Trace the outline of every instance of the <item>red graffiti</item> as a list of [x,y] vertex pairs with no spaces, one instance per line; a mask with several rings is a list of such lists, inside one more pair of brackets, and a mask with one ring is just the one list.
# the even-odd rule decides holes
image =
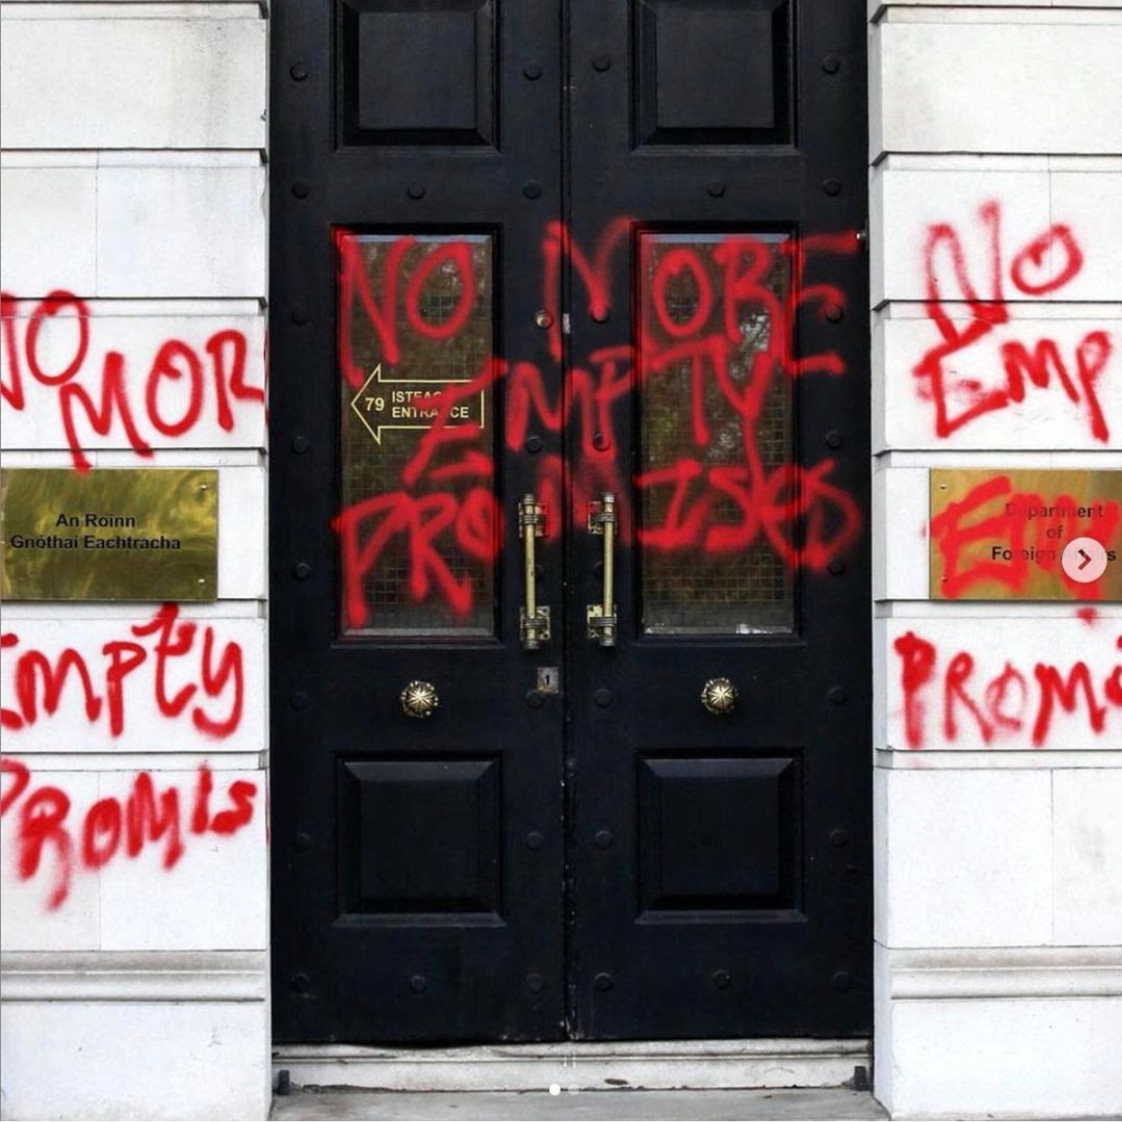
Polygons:
[[[147,375],[142,385],[132,377],[126,355],[110,349],[101,360],[100,391],[92,394],[77,378],[86,366],[90,348],[90,313],[86,302],[69,292],[56,290],[39,302],[31,312],[21,341],[18,314],[21,300],[9,294],[1,294],[5,375],[0,376],[0,399],[14,410],[23,411],[27,405],[24,369],[35,382],[54,391],[67,443],[76,469],[85,473],[91,465],[84,448],[83,425],[105,437],[119,424],[132,450],[140,457],[152,456],[151,445],[143,430],[142,420],[156,433],[174,440],[192,432],[209,406],[220,429],[230,433],[236,424],[232,401],[265,402],[265,389],[246,383],[247,340],[243,332],[227,328],[211,335],[200,352],[188,343],[174,338],[164,341],[147,364]],[[44,369],[39,339],[44,322],[61,316],[76,322],[76,336],[68,363],[56,370]],[[166,387],[182,382],[188,392],[178,415],[170,411]]]
[[[651,277],[640,300],[638,342],[603,346],[569,363],[562,378],[551,378],[534,362],[486,356],[472,379],[448,384],[425,398],[430,425],[401,471],[400,486],[344,508],[332,524],[340,538],[346,622],[354,628],[369,624],[368,582],[391,549],[398,560],[405,542],[409,593],[416,602],[437,596],[457,615],[471,611],[475,596],[472,579],[448,563],[449,550],[490,565],[502,549],[505,525],[493,493],[494,467],[482,424],[465,419],[466,406],[502,383],[505,412],[503,435],[507,449],[520,452],[528,434],[574,432],[568,519],[581,526],[589,502],[605,489],[616,493],[624,545],[636,539],[651,550],[731,553],[765,541],[787,564],[818,570],[853,544],[861,529],[861,510],[851,495],[830,480],[836,465],[830,458],[811,465],[766,462],[756,434],[769,393],[778,380],[817,373],[841,375],[846,367],[838,353],[798,354],[794,332],[799,315],[844,307],[845,295],[837,286],[804,282],[809,260],[858,251],[855,234],[797,240],[730,235],[702,245],[675,245],[653,260],[640,249],[640,272]],[[372,332],[380,362],[399,362],[408,330],[429,341],[450,341],[469,319],[478,285],[468,244],[449,239],[423,257],[416,238],[399,238],[386,247],[376,296],[357,236],[339,232],[339,352],[342,378],[357,390],[371,375],[355,360],[353,336],[359,323]],[[685,367],[691,372],[687,409],[697,453],[626,477],[618,461],[617,412],[630,394]],[[602,322],[611,318],[613,262],[626,256],[632,222],[624,217],[611,223],[591,254],[584,251],[560,222],[549,223],[543,241],[543,305],[552,361],[562,361],[561,286],[566,265],[586,298],[588,314]],[[537,494],[547,512],[547,537],[560,533],[564,467],[559,457],[544,454],[537,462]],[[425,288],[438,269],[458,274],[460,294],[446,319],[436,325],[423,314]],[[740,446],[710,456],[712,393],[739,419]],[[639,496],[664,489],[666,514],[661,523],[634,527],[631,489]],[[690,316],[680,321],[669,293],[686,276],[697,294]],[[744,323],[763,324],[751,346],[745,343]]]
[[[1029,673],[1007,660],[1001,672],[988,679],[977,673],[975,657],[968,651],[957,651],[944,661],[935,644],[910,631],[894,640],[894,650],[899,657],[905,736],[910,749],[924,748],[928,742],[930,707],[935,706],[941,715],[941,743],[952,743],[977,734],[987,746],[1002,737],[1028,731],[1033,747],[1046,747],[1056,712],[1083,715],[1089,731],[1096,736],[1104,732],[1111,711],[1122,709],[1122,663],[1117,663],[1099,680],[1082,659],[1065,668],[1037,661]],[[1122,635],[1118,636],[1117,647],[1122,651]]]
[[[84,655],[67,646],[54,655],[31,647],[9,657],[12,707],[0,707],[0,725],[15,734],[56,713],[66,698],[79,700],[89,725],[104,720],[114,739],[126,732],[126,679],[148,660],[154,667],[153,694],[158,711],[167,719],[189,718],[195,729],[220,740],[229,736],[241,725],[245,690],[242,647],[235,641],[226,642],[220,652],[214,627],[178,619],[179,607],[166,603],[149,621],[129,627],[129,637],[104,643],[101,650],[102,660],[91,667]],[[5,631],[0,637],[0,647],[14,651],[21,644],[17,632]],[[173,673],[181,677],[185,669],[191,675],[186,683],[170,694],[168,682]]]
[[41,783],[33,787],[33,774],[25,763],[5,757],[0,766],[6,785],[0,797],[0,818],[19,804],[13,859],[18,878],[25,881],[35,877],[49,852],[53,861],[53,882],[46,900],[48,910],[57,910],[67,899],[76,870],[95,872],[120,855],[135,859],[148,847],[162,847],[161,867],[170,871],[181,861],[191,837],[212,834],[228,838],[253,819],[258,784],[244,780],[232,780],[226,790],[227,807],[211,815],[209,798],[213,789],[213,773],[205,762],[198,769],[189,821],[184,822],[184,795],[174,785],[159,791],[150,773],[137,774],[126,798],[106,797],[93,802],[79,822],[69,822],[72,800],[60,787]]
[[584,288],[587,302],[581,311],[600,321],[609,314],[612,306],[612,280],[611,265],[614,257],[627,243],[632,224],[629,218],[621,216],[610,222],[589,258],[575,241],[568,227],[563,222],[553,221],[547,224],[541,247],[543,264],[543,305],[550,318],[549,337],[549,351],[552,361],[560,363],[563,354],[561,293],[565,266],[569,266]]
[[[1122,504],[1109,499],[1086,503],[1066,495],[1050,496],[1014,491],[1008,475],[996,475],[973,488],[962,500],[950,502],[931,522],[932,539],[944,562],[943,595],[957,599],[980,582],[996,581],[1015,592],[1023,590],[1033,572],[1057,573],[1065,584],[1078,591],[1080,599],[1097,599],[1102,593],[1097,585],[1080,584],[1070,579],[1061,564],[1062,552],[1068,541],[1087,535],[1109,544],[1122,524]],[[1108,548],[1108,560],[1114,561],[1118,552]]]
[[[936,434],[944,439],[978,418],[1024,401],[1031,387],[1043,390],[1056,384],[1073,404],[1083,408],[1093,439],[1106,443],[1111,433],[1098,396],[1098,382],[1114,350],[1110,334],[1100,329],[1088,332],[1067,359],[1053,339],[1005,342],[1000,349],[1004,383],[985,387],[978,380],[957,376],[953,360],[1012,319],[1006,299],[1006,280],[1021,297],[1035,299],[1058,292],[1081,272],[1084,253],[1070,227],[1056,223],[1018,250],[1006,268],[1000,202],[990,201],[981,206],[978,212],[989,242],[986,262],[969,264],[959,231],[947,222],[930,225],[923,248],[926,312],[942,339],[927,350],[912,371],[923,383],[922,394],[934,404]],[[968,310],[968,323],[956,323],[946,304],[964,301]],[[985,272],[985,285],[978,277]]]

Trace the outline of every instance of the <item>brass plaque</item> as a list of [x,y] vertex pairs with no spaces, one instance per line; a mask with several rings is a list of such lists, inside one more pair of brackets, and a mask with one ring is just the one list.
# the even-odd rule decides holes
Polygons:
[[217,598],[217,504],[218,474],[216,470],[100,469],[84,474],[68,469],[6,469],[0,472],[0,518],[2,526],[0,557],[0,596],[5,600],[213,601]]
[[1122,471],[951,469],[932,469],[930,477],[930,592],[932,599],[979,600],[1122,601]]

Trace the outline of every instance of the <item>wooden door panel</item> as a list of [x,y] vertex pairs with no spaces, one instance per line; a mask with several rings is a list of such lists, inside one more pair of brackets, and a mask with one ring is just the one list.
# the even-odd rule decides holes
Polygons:
[[[871,1026],[870,745],[867,267],[858,235],[865,221],[863,7],[829,0],[570,0],[556,5],[477,0],[336,0],[334,7],[278,3],[273,28],[271,313],[271,580],[275,1025],[278,1040],[414,1042],[863,1034]],[[527,590],[517,504],[529,493],[546,507],[533,573],[539,600],[552,609],[552,638],[528,650],[519,627]],[[432,683],[440,702],[427,718],[406,715],[401,696],[413,682]],[[735,707],[718,717],[702,705],[703,686],[723,678],[736,687]],[[614,495],[614,536],[602,531],[605,491]]]
[[[570,349],[576,369],[598,348],[631,348],[632,394],[614,406],[609,427],[622,519],[616,569],[617,643],[608,648],[587,637],[582,608],[602,594],[595,539],[571,543],[569,801],[573,818],[570,1022],[579,1038],[855,1035],[871,1027],[870,657],[868,555],[868,369],[865,304],[864,25],[858,6],[850,4],[641,0],[627,6],[575,0],[571,4],[572,119],[587,125],[570,136],[569,220],[575,244],[588,248],[624,224],[602,279],[611,304],[594,315],[581,276],[574,279]],[[701,703],[705,683],[724,678],[738,691],[733,710],[717,717]],[[578,460],[572,466],[574,504],[596,497]]]
[[[539,359],[547,344],[538,324],[542,227],[560,211],[560,23],[546,5],[498,5],[496,0],[448,0],[420,5],[392,0],[337,0],[336,5],[281,4],[274,17],[271,290],[271,579],[275,1034],[278,1040],[439,1041],[558,1038],[563,1032],[563,899],[542,887],[563,881],[562,712],[558,697],[538,692],[538,669],[561,663],[555,646],[527,652],[520,642],[519,615],[524,595],[516,503],[537,485],[536,462],[505,439],[501,371],[508,355]],[[540,542],[540,601],[558,606],[562,577],[553,541]],[[401,697],[415,681],[433,685],[439,702],[428,716],[406,714]],[[559,395],[560,370],[543,371],[545,391]],[[538,450],[556,457],[560,442],[546,432]]]
[[728,144],[784,144],[790,141],[793,95],[790,79],[791,61],[792,4],[786,0],[766,0],[760,3],[684,3],[680,0],[637,0],[632,9],[632,80],[635,93],[635,139],[637,144],[671,145]]
[[457,0],[423,7],[407,3],[386,3],[379,0],[344,0],[338,7],[338,33],[341,47],[337,76],[340,133],[347,144],[416,145],[493,145],[497,137],[498,85],[495,58],[497,32],[495,0]]

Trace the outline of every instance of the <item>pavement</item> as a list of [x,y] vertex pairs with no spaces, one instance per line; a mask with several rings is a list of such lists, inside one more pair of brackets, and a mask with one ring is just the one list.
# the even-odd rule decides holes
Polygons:
[[739,1120],[743,1122],[766,1122],[772,1120],[819,1120],[881,1119],[889,1117],[869,1093],[840,1088],[773,1090],[669,1091],[616,1090],[568,1091],[556,1085],[548,1091],[505,1093],[414,1092],[410,1093],[336,1089],[293,1088],[291,1093],[274,1097],[271,1119],[311,1122],[354,1120],[426,1120],[569,1120],[669,1120]]

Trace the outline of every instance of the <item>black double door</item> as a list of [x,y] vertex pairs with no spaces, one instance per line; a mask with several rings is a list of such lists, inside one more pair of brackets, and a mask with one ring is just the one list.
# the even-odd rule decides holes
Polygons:
[[271,182],[271,657],[274,1018],[277,1040],[387,1042],[862,1035],[871,1029],[870,684],[864,117],[864,4],[831,0],[283,0],[273,8]]

